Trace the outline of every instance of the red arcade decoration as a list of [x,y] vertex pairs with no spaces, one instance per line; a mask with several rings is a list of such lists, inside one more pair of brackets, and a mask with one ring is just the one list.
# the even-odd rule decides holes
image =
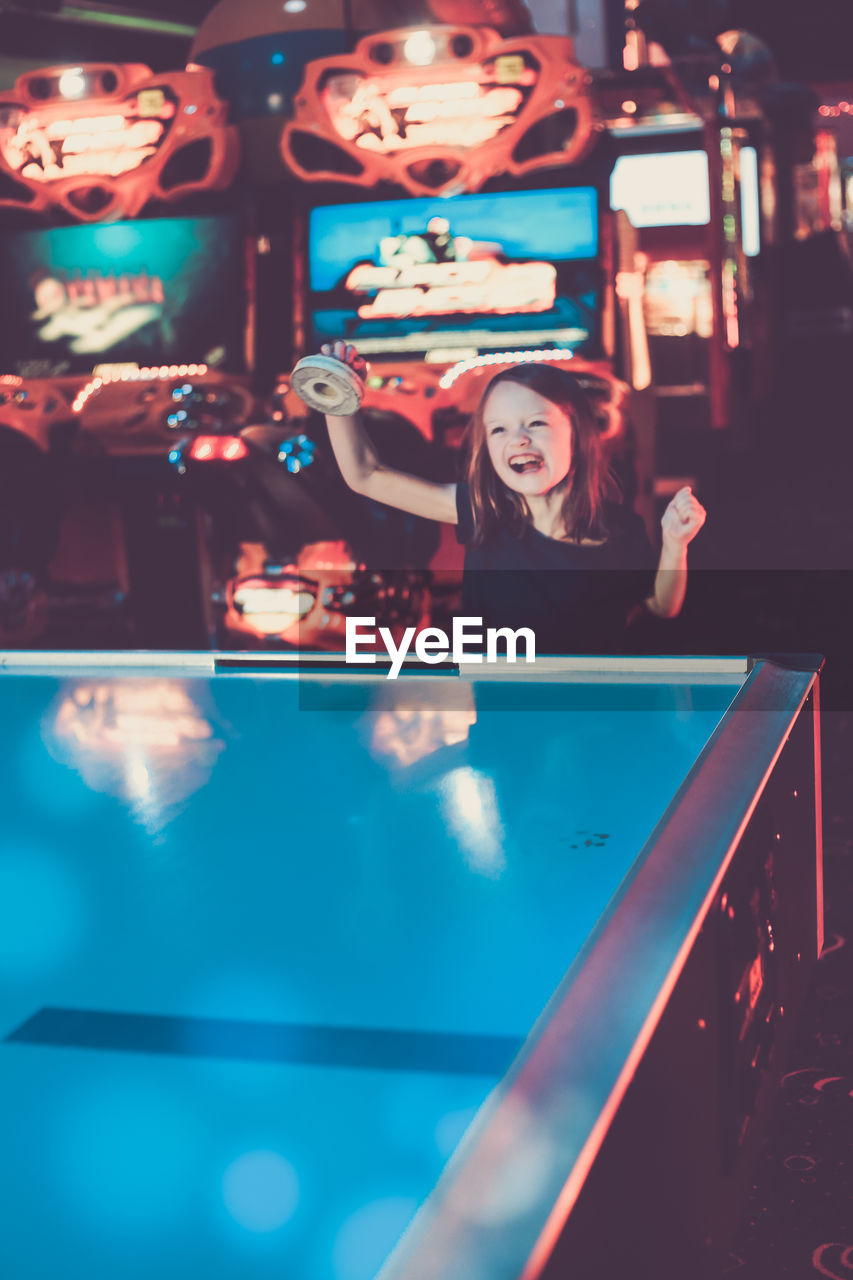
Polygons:
[[588,73],[575,62],[571,39],[555,36],[526,36],[506,40],[489,28],[443,26],[393,30],[361,40],[352,55],[319,59],[308,64],[293,119],[282,132],[282,152],[287,165],[302,179],[345,181],[368,187],[384,179],[419,195],[477,190],[488,177],[504,171],[519,176],[538,168],[575,163],[593,142],[595,121]]
[[90,64],[71,68],[53,67],[19,77],[14,90],[0,95],[0,173],[12,178],[21,195],[0,194],[0,205],[40,211],[57,204],[77,220],[88,221],[132,217],[152,198],[174,202],[197,190],[226,187],[234,177],[239,159],[237,130],[225,123],[227,107],[215,96],[212,72],[206,69],[156,74],[143,64]]
[[343,541],[326,541],[304,544],[295,559],[285,564],[269,565],[267,551],[261,543],[242,543],[235,576],[226,583],[224,627],[230,634],[253,640],[274,640],[301,648],[311,647],[341,651],[348,616],[353,614],[376,617],[379,625],[387,626],[398,643],[407,625],[423,626],[428,614],[428,602],[422,572],[407,570],[385,575],[358,564],[350,547]]

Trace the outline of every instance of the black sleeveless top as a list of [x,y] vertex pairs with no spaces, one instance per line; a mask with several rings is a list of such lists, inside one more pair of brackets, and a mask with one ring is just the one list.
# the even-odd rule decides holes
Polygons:
[[457,541],[465,545],[462,614],[483,619],[483,627],[531,628],[536,636],[536,654],[604,654],[630,651],[627,623],[629,615],[652,593],[657,560],[640,516],[616,503],[606,508],[606,524],[613,532],[601,546],[584,546],[550,538],[528,525],[520,539],[504,528],[495,530],[482,545],[472,546],[474,525],[468,485],[457,484]]

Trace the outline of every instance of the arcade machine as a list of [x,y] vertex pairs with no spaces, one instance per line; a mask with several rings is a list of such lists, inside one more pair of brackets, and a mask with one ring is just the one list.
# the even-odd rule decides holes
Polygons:
[[[399,567],[430,558],[422,522],[396,522],[335,491],[335,477],[298,430],[287,431],[276,394],[262,408],[252,389],[254,268],[250,201],[234,187],[239,141],[205,67],[157,77],[141,66],[89,65],[77,68],[50,68],[22,77],[1,107],[0,160],[9,228],[0,245],[6,287],[0,306],[4,377],[0,393],[0,442],[4,449],[3,562],[0,566],[0,621],[6,646],[50,641],[51,626],[64,644],[199,647],[224,639],[232,621],[231,642],[288,642],[287,623],[301,622],[300,643],[339,643],[344,608],[362,601],[382,603],[389,621],[423,615],[421,583],[377,576],[371,566],[391,569],[379,546],[411,544]],[[261,571],[276,565],[276,609],[254,589],[254,555]],[[317,607],[309,623],[301,614],[309,593]],[[269,431],[275,438],[273,466],[268,466]],[[289,588],[297,612],[282,607]]]
[[[779,322],[779,372],[786,383],[790,368],[805,368],[810,361],[827,385],[835,390],[840,413],[825,442],[842,445],[848,435],[843,425],[848,396],[846,374],[837,375],[849,365],[850,341],[853,334],[853,270],[843,211],[845,178],[835,135],[826,127],[833,118],[829,113],[842,114],[842,105],[822,105],[817,109],[821,128],[795,131],[788,143],[788,178],[781,213],[787,223],[787,241],[779,246],[777,269],[777,314]],[[813,107],[815,94],[803,89],[806,108]]]
[[247,283],[244,218],[221,193],[232,183],[238,163],[238,139],[206,69],[154,75],[145,66],[94,64],[28,73],[0,101],[0,197],[5,225],[0,244],[4,288],[0,304],[0,339],[3,355],[0,424],[4,482],[17,499],[4,507],[3,570],[8,584],[35,584],[30,611],[0,606],[4,645],[31,644],[54,623],[62,636],[97,646],[104,631],[113,641],[155,646],[206,643],[193,512],[177,489],[166,457],[177,436],[228,432],[253,416],[246,355]]
[[[155,76],[140,66],[60,67],[22,77],[3,105],[0,162],[12,230],[4,238],[9,280],[2,319],[8,390],[1,424],[51,469],[71,508],[62,514],[62,500],[47,502],[43,525],[53,530],[35,572],[50,583],[53,616],[131,613],[127,637],[133,644],[195,644],[226,637],[265,643],[338,644],[348,606],[385,600],[396,619],[417,620],[426,607],[422,578],[388,587],[385,570],[459,573],[459,548],[384,511],[348,511],[322,448],[322,427],[307,417],[301,400],[267,373],[286,370],[341,323],[372,361],[366,410],[398,464],[450,479],[458,468],[458,440],[492,367],[513,359],[555,360],[578,372],[600,406],[602,430],[648,509],[649,456],[641,397],[630,393],[648,385],[635,247],[629,220],[606,210],[606,163],[595,159],[595,110],[587,77],[564,37],[532,36],[528,12],[516,3],[449,12],[434,2],[428,27],[363,36],[352,53],[311,60],[322,49],[301,8],[278,5],[264,63],[284,77],[277,102],[292,109],[275,149],[282,193],[271,221],[256,200],[252,229],[258,256],[245,252],[247,221],[236,210],[237,133],[217,95],[205,46],[231,3],[216,7],[202,28],[188,71]],[[255,322],[253,273],[275,275],[273,245],[284,240],[287,286]],[[276,369],[257,367],[249,379],[261,330],[274,335]],[[19,553],[8,595],[35,576]],[[236,486],[245,518],[228,529],[227,511]],[[254,199],[258,175],[250,147],[244,176]],[[379,10],[355,6],[356,21],[375,27]],[[282,35],[302,30],[293,55]],[[257,386],[269,395],[262,409],[251,396]],[[257,587],[278,591],[272,608]]]
[[[611,181],[611,206],[624,210],[636,229],[644,267],[644,308],[652,365],[657,431],[654,490],[660,507],[686,482],[697,487],[709,510],[720,512],[692,555],[692,568],[737,571],[692,573],[689,597],[679,625],[690,646],[732,651],[748,633],[754,648],[804,650],[832,633],[836,590],[829,577],[811,571],[849,564],[849,550],[819,528],[791,528],[787,513],[801,509],[805,492],[820,493],[828,510],[844,504],[847,388],[838,372],[849,367],[853,326],[853,271],[841,244],[840,181],[833,140],[815,129],[817,100],[811,89],[781,82],[771,53],[758,38],[742,30],[725,31],[706,41],[701,56],[687,49],[672,29],[666,51],[636,28],[627,32],[624,67],[598,76],[603,115],[618,151]],[[766,567],[807,570],[787,576],[784,593]],[[803,423],[808,423],[809,449],[801,449]]]
[[[204,512],[213,642],[220,647],[342,649],[347,615],[374,616],[397,636],[407,626],[422,625],[430,614],[429,576],[425,570],[439,539],[434,525],[352,494],[339,475],[322,421],[291,421],[281,405],[288,391],[277,387],[264,404],[264,421],[253,420],[226,449],[241,448],[237,466],[216,449],[216,440],[193,441],[188,453],[175,448],[171,454]],[[386,457],[428,473],[433,460],[426,442],[404,418],[370,424]]]
[[[292,298],[290,352],[279,344],[277,374],[336,336],[353,340],[371,364],[363,409],[374,435],[384,427],[400,442],[413,427],[430,450],[425,460],[437,480],[456,478],[462,433],[492,371],[517,359],[553,361],[579,374],[598,403],[602,427],[632,498],[650,519],[651,426],[641,390],[648,385],[648,358],[636,288],[635,236],[626,218],[607,209],[607,163],[596,147],[599,136],[589,74],[575,61],[569,38],[531,34],[530,16],[521,5],[420,6],[407,27],[377,23],[380,6],[352,5],[352,51],[303,60],[312,40],[321,49],[331,34],[303,7],[252,7],[239,49],[243,83],[226,40],[235,39],[236,7],[219,4],[199,31],[191,56],[229,79],[235,113],[242,111],[248,153],[258,154],[269,141],[271,121],[257,119],[262,87],[283,118],[277,163],[287,191],[263,228]],[[457,582],[462,559],[451,530],[442,530],[440,544],[428,562],[444,594]],[[323,428],[282,377],[282,409],[295,435],[314,441]],[[279,312],[258,327],[268,333],[283,321]],[[248,62],[258,73],[248,85]]]
[[[823,129],[815,130],[816,96],[805,87],[782,82],[768,46],[745,30],[729,30],[687,47],[674,29],[650,22],[645,34],[628,15],[623,69],[599,74],[597,86],[607,126],[618,152],[611,180],[611,205],[625,210],[638,234],[638,248],[644,262],[644,308],[651,355],[658,431],[656,489],[663,500],[726,446],[719,428],[731,428],[744,445],[758,443],[764,409],[802,360],[820,356],[819,345],[844,335],[853,290],[849,262],[840,248],[841,182],[833,140]],[[651,37],[669,38],[666,51]]]
[[[314,206],[308,213],[309,275],[305,330],[308,351],[344,335],[370,362],[363,410],[369,419],[393,412],[409,420],[455,464],[442,479],[457,477],[463,432],[489,378],[503,364],[520,360],[553,362],[580,375],[599,406],[602,433],[610,444],[624,442],[624,423],[620,411],[629,389],[601,356],[605,285],[599,259],[602,237],[598,192],[592,184],[568,188],[542,187],[460,195],[448,200],[420,198]],[[443,530],[443,543],[433,567],[452,571],[458,554],[452,530]]]
[[776,72],[767,49],[747,33],[732,31],[719,36],[712,52],[692,61],[686,74],[656,45],[652,63],[649,45],[634,31],[639,43],[626,45],[626,68],[599,76],[601,104],[617,154],[610,182],[611,207],[624,210],[636,231],[644,275],[644,315],[649,341],[658,431],[655,490],[662,504],[684,483],[697,484],[697,475],[707,472],[712,433],[721,428],[744,428],[746,412],[768,395],[769,300],[757,257],[773,237],[774,179],[770,127],[759,97]]

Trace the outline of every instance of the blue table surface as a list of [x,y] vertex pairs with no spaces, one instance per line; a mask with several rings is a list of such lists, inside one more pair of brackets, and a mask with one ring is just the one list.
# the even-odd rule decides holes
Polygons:
[[738,678],[692,676],[643,684],[501,681],[339,679],[272,674],[83,675],[0,676],[4,765],[0,903],[0,1087],[6,1102],[0,1114],[1,1273],[15,1280],[204,1277],[208,1280],[372,1280],[611,900],[738,689]]

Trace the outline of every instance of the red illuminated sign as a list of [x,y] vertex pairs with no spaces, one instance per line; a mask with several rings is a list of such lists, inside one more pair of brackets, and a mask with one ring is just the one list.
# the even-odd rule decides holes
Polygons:
[[346,181],[370,187],[382,179],[402,185],[414,194],[477,190],[488,177],[505,171],[517,176],[542,167],[574,163],[585,153],[594,138],[594,114],[587,73],[575,61],[571,39],[555,36],[528,36],[505,40],[490,28],[446,27],[395,30],[361,40],[352,55],[315,60],[307,65],[293,120],[284,127],[281,150],[288,166],[302,179]]
[[0,197],[0,205],[39,211],[57,204],[78,220],[90,221],[134,216],[152,197],[171,202],[197,190],[225,188],[233,179],[238,163],[237,131],[225,123],[227,107],[215,96],[212,71],[204,68],[155,75],[143,64],[90,64],[78,67],[50,68],[19,77],[14,90],[0,95],[0,168],[20,187],[20,197]]
[[261,544],[243,543],[235,577],[226,586],[227,608],[223,625],[232,633],[258,638],[279,638],[283,643],[332,649],[342,649],[347,609],[356,601],[353,584],[357,566],[352,551],[344,541],[310,543],[303,546],[295,560],[276,571],[266,571],[267,554]]

